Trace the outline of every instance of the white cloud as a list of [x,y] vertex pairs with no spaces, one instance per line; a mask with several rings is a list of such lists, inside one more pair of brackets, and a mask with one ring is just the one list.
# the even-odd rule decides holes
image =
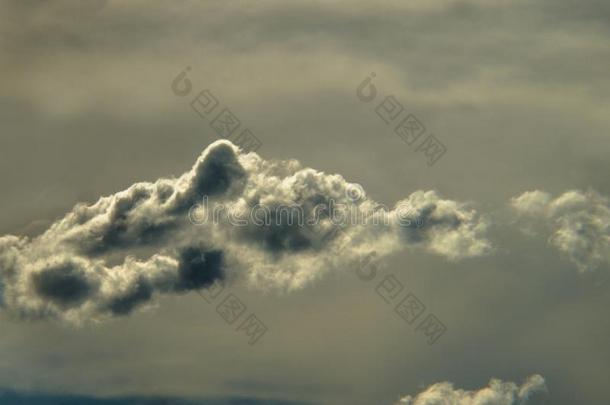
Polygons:
[[446,382],[436,383],[414,397],[408,395],[399,400],[395,405],[527,405],[534,394],[547,392],[545,381],[543,377],[539,375],[533,375],[526,380],[520,387],[512,382],[506,382],[496,379],[492,379],[487,387],[474,391],[470,391],[454,388],[452,383]]
[[547,192],[535,191],[527,192],[511,200],[511,205],[516,212],[528,219],[542,220],[550,230],[549,243],[570,259],[581,272],[591,271],[610,264],[610,205],[607,198],[592,190],[585,192],[577,190],[565,192],[565,193],[554,199]]

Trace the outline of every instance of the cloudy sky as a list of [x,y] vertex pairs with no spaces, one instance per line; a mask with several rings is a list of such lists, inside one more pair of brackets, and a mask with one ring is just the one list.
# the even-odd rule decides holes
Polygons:
[[[0,290],[0,402],[4,404],[219,404],[605,405],[610,372],[610,322],[604,312],[610,305],[610,124],[607,71],[610,60],[610,3],[599,0],[264,1],[8,1],[0,2]],[[333,204],[363,219],[355,222],[333,217]],[[309,220],[292,222],[278,214],[286,206]]]

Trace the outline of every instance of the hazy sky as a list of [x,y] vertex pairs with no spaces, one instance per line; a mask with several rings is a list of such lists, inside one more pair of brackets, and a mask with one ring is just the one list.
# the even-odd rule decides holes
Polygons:
[[[224,405],[232,397],[258,404],[388,404],[437,405],[608,404],[607,381],[610,374],[610,321],[604,312],[610,303],[610,205],[609,201],[610,103],[610,2],[599,0],[577,0],[247,1],[6,1],[0,3],[0,330],[0,403],[21,403],[15,398],[35,392],[37,403],[57,403],[72,395],[88,397],[146,397]],[[292,202],[305,206],[316,199],[342,198],[354,182],[367,191],[364,199],[386,205],[394,216],[402,200],[423,222],[422,227],[354,227],[358,244],[341,253],[292,227],[271,229],[196,226],[187,221],[187,210],[201,192],[235,204]],[[216,278],[215,252],[221,252],[229,291],[239,298],[269,329],[255,345],[224,318],[183,281],[203,287]],[[221,143],[205,149],[220,138],[209,123],[225,107],[236,116],[261,142],[257,158]],[[375,289],[390,274],[404,286],[399,299],[411,292],[427,307],[424,314],[409,326]],[[414,114],[427,131],[410,146],[393,131],[407,114]],[[416,325],[433,313],[448,329],[432,346]],[[431,133],[446,147],[446,153],[431,166],[417,145]],[[191,108],[190,102],[205,88],[217,98],[218,107],[204,119]],[[375,110],[388,95],[404,107],[401,116],[387,125]],[[353,272],[369,251],[376,251],[377,278],[365,282]],[[357,87],[374,72],[375,100],[366,103],[357,97]],[[191,92],[178,96],[171,84],[187,68]],[[194,260],[184,248],[195,241],[207,248]],[[112,283],[96,279],[107,272]]]

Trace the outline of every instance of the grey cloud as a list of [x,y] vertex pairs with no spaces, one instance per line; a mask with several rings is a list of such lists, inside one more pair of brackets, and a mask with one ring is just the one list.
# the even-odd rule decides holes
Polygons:
[[[0,238],[0,279],[2,283],[2,305],[8,310],[26,317],[54,317],[78,322],[85,318],[124,315],[151,301],[156,293],[180,293],[206,287],[229,278],[244,278],[252,287],[289,289],[301,288],[328,269],[341,267],[371,250],[386,254],[408,247],[417,247],[453,260],[486,254],[492,248],[485,236],[487,221],[467,204],[443,199],[434,191],[416,191],[389,209],[361,195],[354,199],[348,191],[353,185],[339,175],[331,175],[304,167],[295,161],[268,161],[253,153],[244,153],[228,141],[217,141],[207,148],[189,171],[177,178],[138,183],[121,192],[101,198],[93,204],[79,204],[39,236],[31,238],[8,235]],[[370,217],[371,221],[351,223],[346,217],[340,224],[326,209],[333,203]],[[280,220],[258,223],[235,223],[236,216],[246,220],[256,208],[262,208]],[[220,212],[215,220],[194,224],[192,214],[205,215]],[[282,211],[286,207],[298,208],[304,217],[291,222],[292,213]],[[347,245],[340,255],[336,254],[339,244]],[[200,202],[203,197],[209,205],[203,206]],[[341,225],[342,232],[332,233]]]
[[103,311],[107,311],[116,315],[125,315],[131,313],[139,304],[151,301],[154,292],[153,288],[149,281],[144,277],[138,277],[126,290],[109,299],[107,303],[102,308]]
[[[515,211],[529,221],[542,222],[550,234],[549,243],[570,259],[582,273],[610,265],[610,204],[607,198],[592,190],[586,192],[578,190],[568,191],[555,198],[548,193],[536,190],[524,193],[511,200],[511,206]],[[526,228],[532,233],[532,224]]]
[[520,386],[512,382],[506,382],[496,379],[492,379],[487,387],[474,391],[463,390],[454,388],[453,384],[446,382],[438,383],[431,386],[414,397],[410,396],[406,396],[399,400],[395,405],[438,405],[442,404],[461,405],[520,405],[533,404],[532,399],[539,396],[536,394],[546,393],[547,389],[545,381],[543,377],[539,375],[534,375],[530,377]]
[[433,191],[424,192],[419,191],[414,193],[406,200],[399,202],[396,209],[403,207],[409,207],[413,209],[413,222],[426,224],[427,232],[421,232],[419,228],[410,226],[400,227],[408,240],[427,243],[430,250],[452,259],[457,259],[470,256],[479,256],[489,252],[491,247],[488,241],[483,237],[490,223],[486,218],[482,218],[465,204],[450,200],[443,200]]
[[92,293],[95,287],[95,283],[91,283],[88,279],[86,270],[75,262],[66,261],[66,262],[44,267],[39,271],[32,273],[31,280],[36,293],[42,297],[57,303],[62,306],[71,306],[76,305],[81,302]]
[[180,260],[178,270],[180,281],[177,288],[186,290],[194,288],[204,288],[209,286],[218,280],[222,280],[225,278],[223,266],[223,252],[220,250],[204,251],[198,248],[192,247],[188,247],[180,252]]
[[186,184],[183,192],[179,193],[174,204],[178,210],[187,208],[193,205],[202,196],[218,196],[226,193],[231,189],[235,189],[231,193],[241,193],[246,177],[246,171],[239,162],[234,147],[230,144],[219,143],[208,153],[204,153],[195,164],[191,172],[185,179]]

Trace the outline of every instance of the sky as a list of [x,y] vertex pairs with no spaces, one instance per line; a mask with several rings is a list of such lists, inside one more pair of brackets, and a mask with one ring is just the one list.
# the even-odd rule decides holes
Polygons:
[[[610,305],[610,162],[610,86],[606,68],[610,60],[610,3],[599,0],[262,1],[5,1],[0,3],[0,336],[0,404],[170,404],[531,405],[608,404],[606,383],[610,370],[610,322],[603,312]],[[277,221],[281,208],[296,208],[312,223]],[[355,222],[333,218],[333,204],[369,219]],[[254,220],[268,213],[271,223]]]

